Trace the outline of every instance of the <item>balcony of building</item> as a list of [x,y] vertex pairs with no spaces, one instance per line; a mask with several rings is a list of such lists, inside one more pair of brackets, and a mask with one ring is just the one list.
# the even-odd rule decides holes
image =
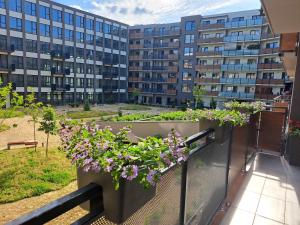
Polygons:
[[129,71],[143,71],[144,70],[142,66],[129,66]]
[[207,71],[211,70],[213,71],[217,70],[221,70],[221,66],[220,64],[216,64],[214,65],[196,65],[195,68],[196,71]]
[[196,57],[211,57],[215,56],[219,57],[222,56],[222,51],[200,51],[196,53]]
[[273,55],[274,54],[279,54],[280,50],[279,48],[262,48],[260,51],[261,56],[262,55],[271,54]]
[[239,21],[230,21],[225,23],[225,27],[226,29],[239,28],[244,28],[257,26],[261,26],[266,22],[264,18],[258,18],[256,19],[250,19]]
[[221,70],[224,71],[230,72],[231,71],[246,71],[253,72],[257,71],[257,64],[224,64],[221,66]]
[[220,78],[212,78],[200,77],[196,77],[194,80],[195,83],[204,84],[215,84],[220,83]]
[[278,62],[279,63],[259,63],[257,66],[259,70],[276,70],[280,69],[283,70],[284,68],[283,64]]
[[285,84],[285,80],[283,79],[276,79],[272,78],[266,79],[262,79],[258,78],[256,81],[256,84],[259,85],[278,85],[283,86]]
[[260,41],[261,37],[261,35],[259,34],[248,34],[246,35],[242,35],[236,36],[238,35],[233,35],[225,36],[224,38],[224,42],[255,42]]
[[226,57],[234,57],[238,56],[236,57],[245,56],[258,56],[260,52],[260,50],[258,49],[245,49],[243,50],[224,50],[222,53],[223,56]]
[[235,99],[252,100],[255,98],[255,94],[253,93],[238,92],[228,91],[223,92],[225,91],[219,93],[219,97]]
[[129,50],[134,50],[143,49],[144,48],[142,44],[129,44]]
[[157,48],[155,49],[160,48],[179,48],[179,42],[165,42],[163,43],[155,43],[153,44],[153,48]]
[[198,40],[198,45],[204,44],[217,43],[223,43],[224,41],[224,37],[200,37]]
[[223,23],[215,23],[213,24],[201,24],[199,29],[200,31],[207,30],[223,29],[225,28],[225,24]]
[[139,32],[132,30],[130,30],[129,33],[129,38],[132,39],[141,39],[145,36],[144,35],[141,31]]
[[13,45],[11,45],[8,47],[6,42],[0,42],[0,55],[8,55],[14,52],[15,50],[15,46]]
[[170,29],[166,30],[154,30],[150,32],[146,32],[144,33],[144,37],[164,37],[179,36],[180,34],[180,29],[177,29],[173,30]]
[[129,76],[128,79],[129,82],[141,82],[142,80],[142,78],[141,77],[137,77]]
[[221,78],[220,81],[221,84],[227,84],[244,85],[255,85],[256,83],[256,79],[246,78]]

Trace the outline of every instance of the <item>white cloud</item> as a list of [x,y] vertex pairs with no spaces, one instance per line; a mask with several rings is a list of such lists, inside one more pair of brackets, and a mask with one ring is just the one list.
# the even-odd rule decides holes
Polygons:
[[184,16],[200,14],[206,14],[215,13],[225,8],[230,10],[232,7],[239,11],[242,5],[246,9],[245,7],[257,6],[258,0],[255,1],[251,0],[180,0],[91,0],[90,3],[93,7],[87,11],[89,11],[96,14],[113,19],[132,25],[137,24],[162,23],[163,22],[175,22],[180,20],[180,17]]

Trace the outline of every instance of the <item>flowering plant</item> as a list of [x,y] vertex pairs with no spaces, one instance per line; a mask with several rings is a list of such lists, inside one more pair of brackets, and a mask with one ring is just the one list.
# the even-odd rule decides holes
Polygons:
[[292,136],[300,137],[300,122],[290,120],[289,123],[289,134]]
[[224,103],[224,106],[226,109],[240,111],[244,111],[245,113],[254,114],[255,114],[262,111],[266,109],[266,104],[263,102],[259,101],[248,103],[250,102],[240,102],[242,103],[235,101],[230,101],[232,102],[228,102]]
[[128,135],[130,130],[127,126],[115,134],[109,127],[101,128],[94,124],[81,124],[74,122],[62,122],[62,127],[60,131],[60,136],[62,143],[61,149],[65,151],[67,156],[77,167],[81,167],[86,172],[90,171],[99,172],[105,172],[111,174],[116,189],[119,188],[120,179],[131,180],[136,179],[146,187],[153,185],[158,181],[161,176],[161,171],[175,164],[180,163],[186,160],[189,154],[189,149],[184,147],[184,139],[174,130],[171,131],[166,139],[162,139],[154,137],[148,137],[145,139],[139,139],[138,143],[133,143],[129,140]]
[[188,113],[188,117],[192,120],[206,119],[209,120],[216,121],[218,122],[220,126],[227,124],[229,124],[235,126],[242,126],[249,122],[249,116],[240,112],[234,110],[228,111],[230,110],[188,110],[187,113]]

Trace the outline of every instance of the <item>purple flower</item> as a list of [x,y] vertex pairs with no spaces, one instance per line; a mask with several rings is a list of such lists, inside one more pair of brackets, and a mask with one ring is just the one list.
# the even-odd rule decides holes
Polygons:
[[106,159],[106,160],[108,164],[105,169],[105,172],[111,172],[115,164],[112,158],[110,158]]
[[134,165],[129,165],[125,167],[123,167],[123,170],[121,176],[125,179],[129,180],[130,181],[137,177],[138,175],[138,166]]
[[155,185],[155,179],[157,172],[153,170],[150,170],[149,173],[148,173],[146,178],[149,183],[153,186]]

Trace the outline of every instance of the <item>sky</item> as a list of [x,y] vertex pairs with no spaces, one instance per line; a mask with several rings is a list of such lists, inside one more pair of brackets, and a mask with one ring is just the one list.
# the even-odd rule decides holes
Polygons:
[[102,16],[131,25],[141,24],[162,23],[179,22],[181,16],[196,15],[200,14],[202,15],[206,15],[254,9],[261,9],[260,0],[54,0],[54,1],[80,9]]

